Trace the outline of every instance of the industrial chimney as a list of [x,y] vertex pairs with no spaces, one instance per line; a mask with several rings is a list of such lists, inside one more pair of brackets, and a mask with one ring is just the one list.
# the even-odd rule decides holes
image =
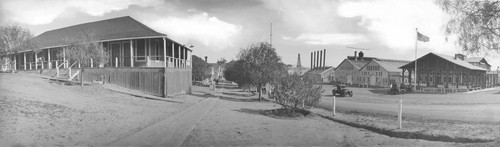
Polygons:
[[326,68],[326,61],[325,63],[326,59],[326,49],[324,49],[323,54],[323,68]]
[[300,52],[298,55],[297,63],[297,67],[303,67],[301,65]]
[[208,63],[207,60],[207,58],[209,57],[205,56],[205,62]]
[[357,60],[357,51],[355,51],[354,54],[354,60]]
[[311,52],[311,66],[310,66],[312,70],[313,66],[313,52]]

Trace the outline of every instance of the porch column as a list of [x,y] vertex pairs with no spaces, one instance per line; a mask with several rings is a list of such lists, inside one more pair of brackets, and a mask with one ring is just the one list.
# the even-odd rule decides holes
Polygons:
[[167,66],[167,56],[166,58],[167,55],[166,50],[167,52],[166,48],[167,44],[166,43],[166,38],[163,38],[163,44],[164,42],[163,48],[164,46],[163,51],[164,49],[163,53],[164,65],[165,69]]
[[133,52],[133,41],[131,38],[130,43],[130,61],[131,63],[130,62],[131,67],[134,67]]
[[173,63],[172,64],[168,66],[175,66],[176,65],[175,60],[174,56],[175,57],[174,51],[175,49],[175,42],[172,41],[172,45],[171,52],[172,52],[171,57],[173,57],[169,60],[173,60],[169,63]]
[[47,49],[48,55],[47,60],[48,58],[47,62],[48,60],[48,69],[51,69],[51,64],[50,59],[51,61],[50,56],[50,49],[51,48]]
[[27,66],[26,61],[26,52],[23,53],[23,57],[24,63],[23,61],[24,65],[24,70],[26,70],[26,64]]
[[34,52],[35,56],[34,54],[35,58],[35,68],[37,71],[38,67],[38,62],[37,64],[38,60],[37,54],[38,53]]
[[405,72],[404,74],[405,70],[406,69],[402,69],[401,79],[402,81],[400,82],[404,83],[404,78]]
[[181,45],[179,45],[178,48],[178,58],[177,67],[179,68],[181,64],[180,65],[181,59]]
[[63,47],[62,51],[63,55],[63,62],[64,66],[62,67],[67,68],[68,68],[67,65],[68,67],[68,63],[66,61],[65,52],[65,48],[67,47]]
[[412,84],[412,76],[411,78],[412,74],[412,70],[410,69],[407,71],[409,72],[408,76],[408,80],[410,87]]

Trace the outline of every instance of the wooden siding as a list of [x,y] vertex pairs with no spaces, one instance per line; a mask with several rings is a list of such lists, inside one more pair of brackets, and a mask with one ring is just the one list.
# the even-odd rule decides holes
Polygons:
[[167,96],[172,96],[182,94],[191,94],[192,82],[192,72],[191,68],[167,68],[165,73],[166,77],[166,81],[167,85],[166,86],[167,92]]
[[131,89],[139,90],[152,95],[163,96],[163,68],[85,68],[84,71],[84,81],[89,82],[95,81],[97,80],[101,80],[101,76],[104,76],[105,83],[109,83]]
[[[85,69],[84,76],[84,81],[89,82],[100,80],[101,76],[104,76],[104,82],[120,86],[131,89],[139,90],[152,95],[161,96],[173,96],[183,94],[191,94],[191,76],[192,78],[191,68],[140,68],[136,67],[132,68],[128,67],[122,67],[120,68],[91,68]],[[164,89],[167,89],[166,94],[164,90]],[[166,88],[164,83],[166,82]]]

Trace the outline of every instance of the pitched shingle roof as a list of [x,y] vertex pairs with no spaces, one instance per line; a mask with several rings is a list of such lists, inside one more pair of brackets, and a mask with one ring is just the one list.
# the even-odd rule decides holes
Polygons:
[[407,64],[411,62],[411,61],[398,60],[384,59],[375,59],[377,60],[372,60],[372,62],[375,62],[383,68],[389,72],[401,72],[401,69],[398,68],[400,67]]
[[100,41],[105,40],[113,40],[117,39],[151,37],[166,36],[165,34],[159,33],[134,19],[128,16],[124,16],[126,17],[121,17],[110,19],[87,23],[76,25],[58,29],[45,32],[35,37],[38,47],[42,49],[51,47],[62,46],[66,45],[66,39],[77,35],[83,32],[89,33],[94,35],[95,39]]
[[346,61],[347,61],[353,65],[356,69],[356,70],[360,70],[363,66],[370,62],[370,60],[350,60],[346,59]]
[[[466,61],[461,60],[459,59],[455,59],[455,58],[451,56],[445,55],[434,53],[431,52],[417,59],[418,60],[426,56],[430,55],[434,55],[448,61],[453,63],[455,64],[471,70],[477,70],[486,71],[486,69],[479,67],[475,66],[471,64]],[[404,66],[411,66],[416,61],[413,61],[409,63],[400,67],[401,69]]]

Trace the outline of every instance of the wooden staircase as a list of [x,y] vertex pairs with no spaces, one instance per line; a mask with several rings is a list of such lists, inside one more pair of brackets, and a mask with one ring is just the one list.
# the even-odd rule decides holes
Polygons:
[[56,68],[56,73],[55,77],[58,79],[71,81],[75,79],[80,73],[80,69],[79,69],[76,70],[71,68],[77,63],[75,62],[68,68],[61,68],[62,65],[64,65],[64,64],[58,65]]

